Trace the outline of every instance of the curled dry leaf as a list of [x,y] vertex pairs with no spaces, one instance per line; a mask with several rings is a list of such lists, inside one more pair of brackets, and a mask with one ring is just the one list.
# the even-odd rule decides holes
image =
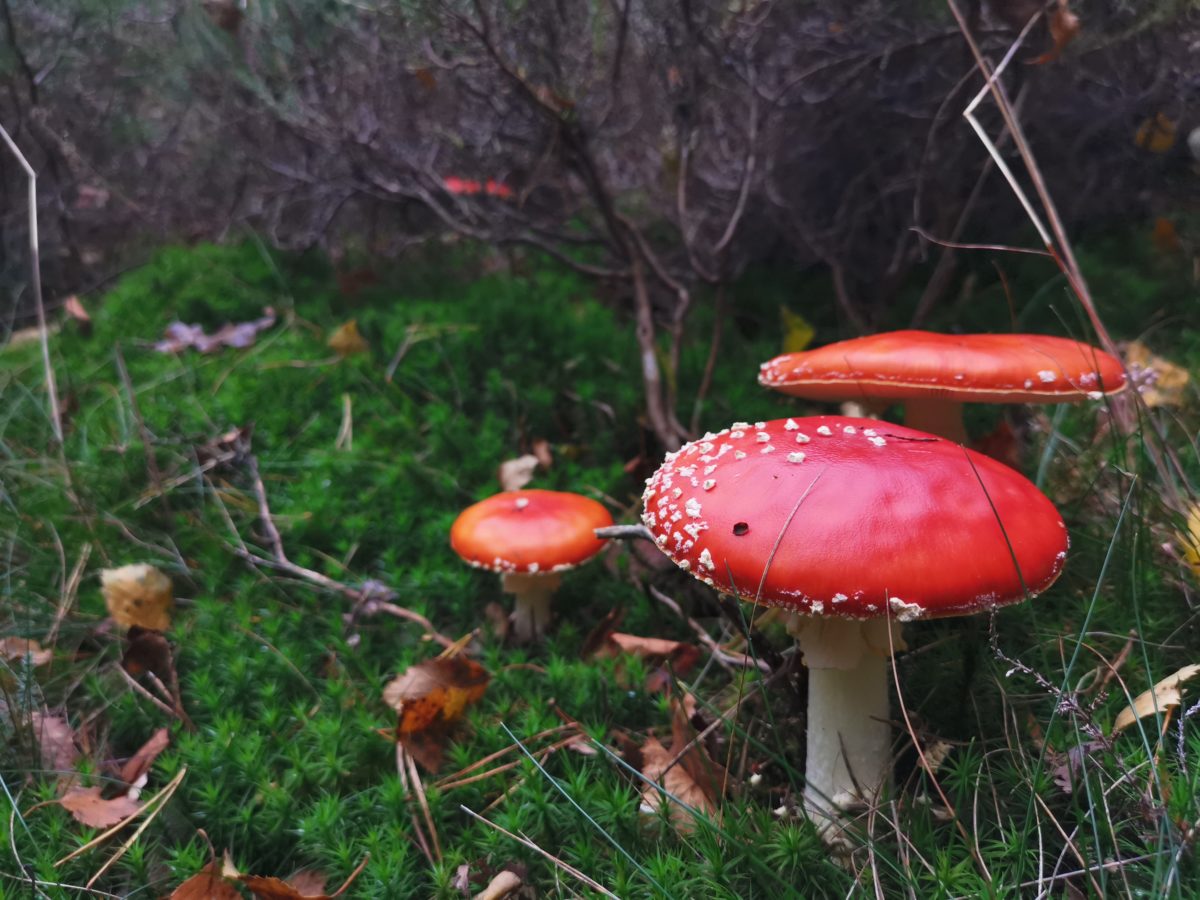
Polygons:
[[223,877],[220,866],[214,860],[199,873],[186,880],[173,891],[167,900],[241,900],[241,893]]
[[1138,720],[1180,705],[1182,701],[1182,685],[1200,673],[1200,665],[1192,664],[1178,670],[1135,698],[1132,703],[1117,716],[1112,729],[1114,735],[1119,733]]
[[490,882],[484,890],[474,895],[473,900],[501,900],[521,888],[523,884],[522,878],[514,872],[506,869],[497,874]]
[[43,649],[37,641],[15,637],[6,637],[0,640],[0,658],[11,661],[17,661],[27,658],[34,667],[46,664],[52,659],[52,651],[48,649]]
[[119,773],[120,780],[131,787],[136,785],[146,776],[156,759],[169,745],[170,741],[168,728],[160,728],[152,736],[140,749],[121,766]]
[[1147,406],[1153,407],[1168,406],[1178,406],[1183,403],[1190,379],[1188,370],[1152,353],[1146,345],[1139,341],[1131,341],[1126,348],[1126,361],[1130,368],[1133,381]]
[[102,789],[99,785],[89,788],[76,787],[69,790],[58,801],[79,822],[90,827],[99,828],[107,828],[141,811],[142,803],[126,794],[107,799],[102,797]]
[[479,700],[485,692],[491,676],[483,667],[463,655],[448,658],[438,657],[415,665],[385,686],[383,700],[398,712],[397,738],[419,763],[432,772],[439,768],[450,729],[462,716],[467,706]]
[[173,593],[171,580],[158,569],[148,564],[132,564],[113,569],[106,569],[101,572],[102,591],[109,613],[118,624],[125,627],[137,626],[156,631],[166,631],[170,626],[170,611],[173,605]]
[[1048,25],[1053,44],[1050,50],[1033,60],[1033,64],[1044,64],[1058,59],[1065,48],[1078,34],[1081,28],[1081,19],[1069,9],[1067,0],[1059,0],[1058,4],[1048,18]]
[[176,353],[191,348],[205,354],[213,353],[224,348],[244,348],[254,345],[258,333],[275,325],[276,317],[273,308],[266,307],[261,318],[246,322],[226,324],[209,336],[201,325],[174,322],[167,326],[163,339],[153,345],[156,351],[164,353]]
[[369,345],[360,333],[356,319],[350,319],[334,330],[327,341],[327,345],[342,358],[361,353],[369,351]]
[[527,454],[520,457],[508,460],[499,465],[497,477],[503,491],[512,491],[519,490],[531,481],[535,470],[539,464],[538,456],[531,454]]

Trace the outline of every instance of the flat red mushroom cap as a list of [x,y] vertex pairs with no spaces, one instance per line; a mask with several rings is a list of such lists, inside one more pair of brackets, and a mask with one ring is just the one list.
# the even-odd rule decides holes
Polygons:
[[876,420],[826,416],[736,425],[679,449],[646,483],[643,520],[662,550],[682,568],[720,590],[808,614],[850,618],[893,617],[901,621],[966,614],[1022,600],[1043,591],[1058,577],[1066,558],[1069,538],[1056,508],[1034,485],[1014,470],[948,440]]
[[613,525],[613,520],[607,509],[595,500],[572,493],[533,489],[499,493],[471,506],[462,512],[452,526],[450,540],[452,548],[471,565],[503,573],[535,574],[568,569],[580,564],[600,551],[605,543],[594,536],[594,529]]
[[938,398],[963,402],[1058,402],[1097,398],[1126,388],[1123,366],[1115,357],[1087,344],[1054,336],[1023,334],[990,334],[952,335],[910,330],[885,333],[835,343],[805,352],[784,354],[761,365],[759,379],[760,384],[793,395],[822,400]]

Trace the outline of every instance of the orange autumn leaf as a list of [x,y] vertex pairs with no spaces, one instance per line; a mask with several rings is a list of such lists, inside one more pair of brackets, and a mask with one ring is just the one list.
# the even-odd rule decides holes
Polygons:
[[155,760],[167,747],[170,743],[169,732],[167,728],[159,728],[139,750],[122,765],[119,775],[121,781],[130,786],[136,786],[139,781],[147,775]]
[[43,665],[51,661],[53,655],[51,649],[44,649],[36,640],[14,637],[7,637],[0,640],[0,659],[16,662],[27,657],[33,666]]
[[462,716],[467,706],[479,700],[485,692],[491,676],[483,667],[466,657],[459,655],[451,658],[438,657],[413,666],[386,686],[383,695],[384,701],[399,713],[398,733],[404,735],[424,731],[436,726],[452,724]]
[[168,900],[241,900],[242,896],[235,887],[225,880],[215,860],[199,873],[191,877],[179,885],[169,896]]
[[1175,143],[1177,136],[1177,122],[1161,112],[1157,112],[1154,116],[1144,120],[1135,133],[1135,144],[1140,148],[1159,155],[1164,154],[1171,150]]
[[369,855],[365,857],[339,888],[331,894],[325,892],[325,876],[313,870],[303,870],[292,875],[286,880],[270,876],[247,875],[239,872],[226,850],[222,872],[225,878],[242,882],[256,898],[263,900],[333,900],[343,894],[359,876],[369,860]]

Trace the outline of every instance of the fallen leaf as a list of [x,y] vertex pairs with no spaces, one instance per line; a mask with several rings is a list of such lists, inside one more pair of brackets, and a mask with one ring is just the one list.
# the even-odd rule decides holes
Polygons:
[[160,728],[152,736],[139,750],[122,765],[119,774],[120,780],[131,787],[136,785],[149,771],[157,757],[168,747],[170,742],[168,728]]
[[170,626],[170,611],[173,605],[173,592],[171,580],[159,569],[147,564],[134,564],[101,571],[102,592],[110,615],[120,625],[126,627],[137,626],[156,631],[166,631]]
[[779,308],[783,336],[781,353],[801,352],[807,348],[815,336],[815,329],[802,315],[793,311],[782,304]]
[[1130,705],[1118,715],[1113,725],[1112,734],[1118,734],[1138,720],[1180,705],[1182,701],[1182,685],[1200,673],[1200,664],[1193,664],[1182,668],[1157,683],[1150,689],[1137,696]]
[[36,640],[14,637],[7,637],[0,640],[0,658],[11,661],[17,661],[28,658],[31,665],[36,666],[43,665],[51,661],[53,654],[51,650],[42,648]]
[[327,345],[343,358],[356,354],[368,352],[369,346],[359,331],[356,319],[350,319],[333,331],[327,341]]
[[368,854],[339,888],[331,894],[325,893],[325,877],[320,873],[310,870],[302,870],[285,880],[275,877],[240,874],[233,862],[228,850],[224,854],[222,873],[226,879],[241,881],[255,896],[264,900],[332,900],[343,894],[359,876],[369,859]]
[[1153,407],[1182,405],[1190,382],[1190,376],[1188,370],[1152,353],[1146,345],[1139,341],[1132,341],[1126,347],[1125,354],[1132,380],[1147,406]]
[[445,745],[451,729],[464,713],[467,706],[479,700],[485,692],[491,676],[483,667],[462,655],[448,658],[438,657],[413,666],[386,686],[383,695],[384,701],[398,712],[397,739],[414,758],[430,772],[440,768]]
[[93,326],[91,318],[76,295],[71,295],[64,301],[63,309],[68,318],[75,322],[80,333],[85,337],[90,336]]
[[209,336],[200,325],[174,322],[167,326],[163,339],[153,345],[156,352],[175,353],[191,348],[207,355],[224,348],[246,348],[255,343],[258,333],[275,325],[276,317],[273,308],[268,307],[263,310],[264,315],[258,319],[242,323],[226,324]]
[[648,670],[644,689],[649,693],[671,694],[673,678],[685,676],[694,666],[700,658],[700,649],[693,644],[667,639],[640,636],[611,631],[593,655],[602,658],[612,657],[622,653],[634,656],[644,661]]
[[656,738],[650,738],[641,748],[642,774],[658,785],[645,786],[642,793],[642,810],[656,811],[666,804],[672,824],[681,834],[691,833],[695,824],[695,811],[714,819],[718,818],[717,798],[726,779],[724,769],[712,760],[698,743],[688,747],[695,735],[680,704],[674,704],[672,745],[669,750]]
[[1200,577],[1200,504],[1193,504],[1188,511],[1185,530],[1179,533],[1179,538],[1183,546],[1183,559],[1192,569]]
[[1139,126],[1135,134],[1135,144],[1140,148],[1156,154],[1164,154],[1170,151],[1175,143],[1177,135],[1177,123],[1162,112],[1158,112],[1153,116],[1146,119]]
[[497,470],[497,477],[502,489],[506,491],[512,491],[519,490],[531,481],[535,470],[539,464],[539,458],[532,454],[527,454],[520,457],[502,462]]
[[538,438],[531,443],[531,452],[537,459],[540,465],[545,469],[551,468],[553,464],[553,457],[551,446],[547,440]]
[[1034,60],[1032,64],[1044,64],[1058,59],[1064,49],[1078,34],[1081,28],[1081,19],[1069,9],[1067,0],[1059,0],[1058,4],[1048,18],[1048,27],[1053,43],[1052,48]]
[[64,717],[34,711],[30,713],[33,735],[38,744],[41,764],[45,770],[62,774],[72,773],[80,755],[76,747],[74,731]]
[[143,807],[139,801],[126,795],[106,799],[101,796],[102,789],[99,785],[89,788],[74,787],[61,797],[58,802],[79,822],[90,827],[99,828],[107,828],[137,813]]
[[215,860],[200,872],[179,885],[169,896],[168,900],[241,900],[242,894],[224,878],[219,867]]
[[501,900],[521,888],[523,884],[522,880],[516,873],[506,869],[497,874],[490,882],[484,890],[474,895],[473,900]]
[[385,702],[399,713],[398,732],[404,734],[426,730],[435,725],[452,723],[462,716],[467,706],[482,698],[491,676],[483,667],[466,657],[459,655],[451,658],[436,658],[414,665],[385,687],[383,697]]

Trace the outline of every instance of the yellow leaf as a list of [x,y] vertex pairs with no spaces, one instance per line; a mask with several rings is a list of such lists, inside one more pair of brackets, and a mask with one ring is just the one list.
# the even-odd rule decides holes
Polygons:
[[101,571],[102,592],[110,615],[120,625],[126,627],[136,626],[155,631],[166,631],[170,626],[170,611],[173,605],[173,592],[171,580],[158,569],[148,564],[135,564]]
[[1200,577],[1200,504],[1191,505],[1187,518],[1185,530],[1178,535],[1183,547],[1183,558],[1196,574]]
[[1144,401],[1150,407],[1182,405],[1190,379],[1189,373],[1186,369],[1152,353],[1146,345],[1139,341],[1131,341],[1126,350],[1126,360]]
[[1133,724],[1137,720],[1180,705],[1182,701],[1182,684],[1200,673],[1200,665],[1193,664],[1182,668],[1156,684],[1149,690],[1136,697],[1131,704],[1118,715],[1113,726],[1112,733],[1116,734]]
[[807,348],[815,335],[815,329],[802,315],[791,310],[786,306],[780,305],[780,316],[783,333],[782,348],[782,353],[801,352]]
[[1135,137],[1135,144],[1140,148],[1156,154],[1166,154],[1174,145],[1177,134],[1177,123],[1163,113],[1159,112],[1143,121],[1137,130]]
[[370,347],[359,331],[356,319],[351,319],[339,326],[329,337],[327,345],[343,358],[354,354],[366,352]]

